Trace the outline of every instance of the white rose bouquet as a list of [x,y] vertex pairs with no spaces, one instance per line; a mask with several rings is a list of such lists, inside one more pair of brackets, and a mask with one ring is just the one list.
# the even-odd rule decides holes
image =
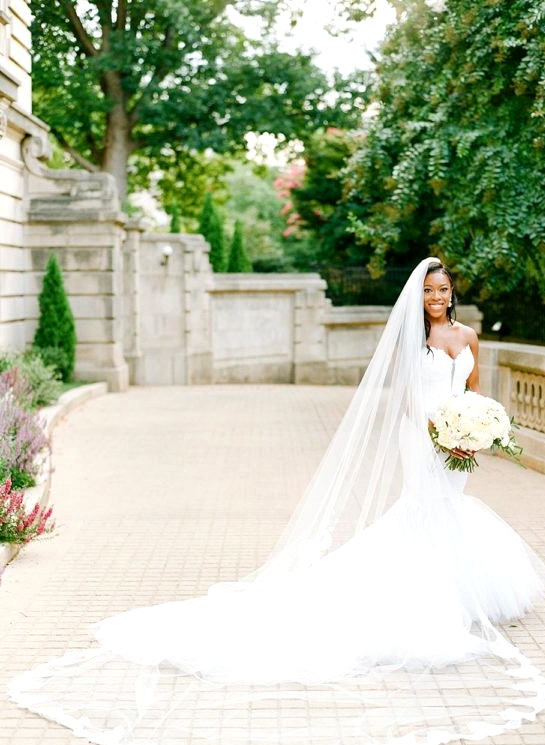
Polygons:
[[516,442],[513,432],[514,423],[500,403],[491,398],[469,391],[453,397],[437,409],[433,423],[430,427],[430,433],[436,448],[449,453],[445,465],[451,470],[472,472],[478,463],[473,455],[459,457],[450,452],[454,449],[472,452],[488,449],[500,449],[518,461],[522,449]]

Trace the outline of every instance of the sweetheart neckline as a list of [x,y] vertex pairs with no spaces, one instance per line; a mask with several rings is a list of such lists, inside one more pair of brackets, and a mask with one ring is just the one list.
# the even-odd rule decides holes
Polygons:
[[447,351],[442,348],[431,345],[428,345],[431,349],[436,351],[440,351],[449,358],[452,362],[456,362],[457,360],[465,350],[471,347],[468,342],[457,354],[455,357],[452,357]]

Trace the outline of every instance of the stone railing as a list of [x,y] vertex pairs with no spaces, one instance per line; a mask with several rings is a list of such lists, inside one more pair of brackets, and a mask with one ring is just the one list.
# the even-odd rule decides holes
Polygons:
[[512,379],[512,387],[511,400],[513,404],[514,415],[519,424],[540,432],[545,433],[545,374],[537,374],[515,369],[511,371]]
[[481,342],[481,362],[480,366],[483,392],[499,400],[521,428],[517,432],[517,439],[523,448],[522,463],[545,473],[545,347],[523,344],[496,342]]

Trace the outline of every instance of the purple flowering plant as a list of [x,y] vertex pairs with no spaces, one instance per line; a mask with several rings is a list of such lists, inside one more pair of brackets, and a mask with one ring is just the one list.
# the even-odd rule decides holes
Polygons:
[[21,408],[30,409],[32,404],[32,390],[30,382],[27,377],[23,374],[18,366],[14,366],[0,373],[0,399],[9,394],[16,400]]
[[42,461],[46,454],[50,444],[37,414],[24,410],[17,401],[12,391],[8,391],[0,400],[0,483],[9,479],[13,488],[17,490],[35,485],[37,476],[40,470]]

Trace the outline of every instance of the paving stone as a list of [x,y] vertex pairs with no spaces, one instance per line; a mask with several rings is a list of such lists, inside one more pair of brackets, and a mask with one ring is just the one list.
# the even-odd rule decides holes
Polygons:
[[[90,646],[89,626],[103,617],[134,607],[203,594],[211,583],[244,576],[265,561],[314,470],[352,395],[351,388],[302,386],[197,386],[193,387],[133,388],[124,394],[111,394],[90,401],[64,419],[54,431],[54,467],[51,501],[54,506],[58,527],[55,537],[28,545],[4,572],[0,589],[0,691],[4,691],[11,676],[70,650]],[[481,457],[481,467],[471,476],[468,491],[484,499],[526,538],[536,551],[545,558],[545,476],[496,457]],[[82,741],[61,727],[17,708],[0,692],[0,745],[81,745]],[[545,608],[544,604],[504,631],[536,664],[545,666]],[[482,745],[545,745],[545,720],[543,716],[517,731],[484,741]],[[208,725],[229,745],[232,732],[246,723],[235,715],[225,725],[210,712]],[[418,707],[431,715],[441,692],[428,680],[424,699],[420,680]],[[282,726],[303,727],[308,710],[295,706],[283,710]],[[266,701],[256,710],[255,719],[279,716],[277,701]],[[186,745],[206,743],[204,726]],[[334,731],[338,709],[328,701],[327,710]],[[414,706],[414,693],[408,690],[403,705]]]

